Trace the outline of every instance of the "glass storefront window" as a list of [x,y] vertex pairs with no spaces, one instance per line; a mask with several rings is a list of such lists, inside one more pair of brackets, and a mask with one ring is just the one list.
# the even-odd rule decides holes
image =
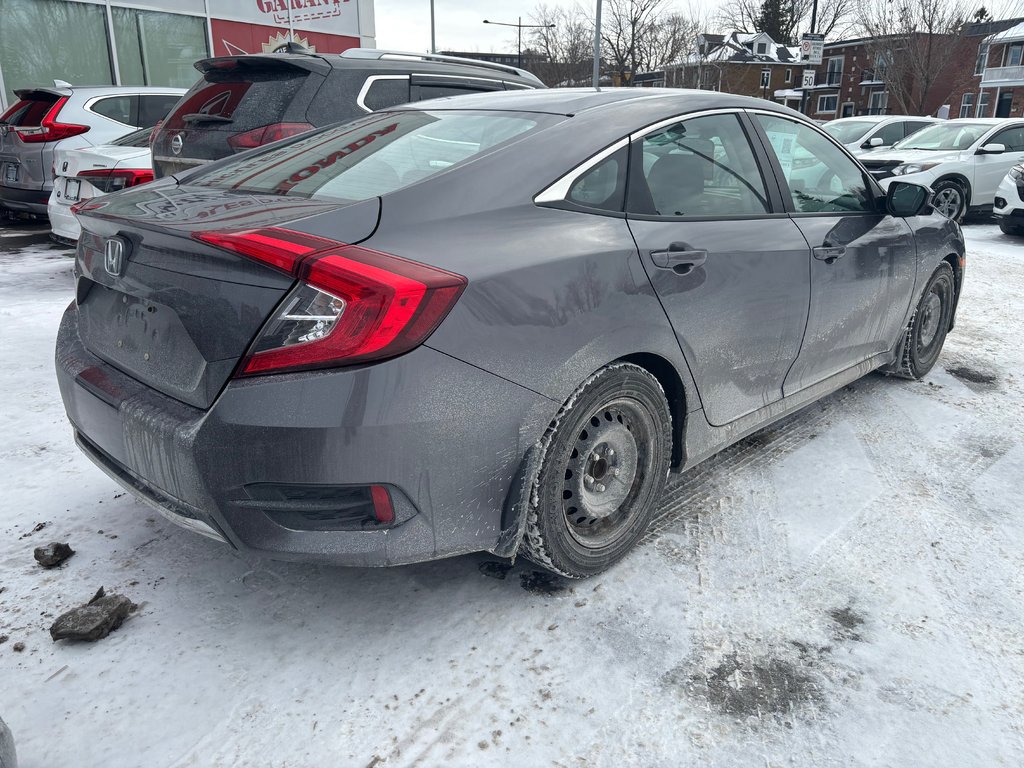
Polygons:
[[209,56],[204,18],[151,11],[144,11],[114,6],[112,10],[114,33],[121,81],[122,85],[154,85],[189,88],[199,77],[192,63]]
[[100,5],[66,2],[62,0],[0,0],[0,70],[3,74],[7,104],[13,103],[15,89],[37,86],[52,86],[55,78],[77,85],[110,85],[114,83],[109,51],[104,7]]

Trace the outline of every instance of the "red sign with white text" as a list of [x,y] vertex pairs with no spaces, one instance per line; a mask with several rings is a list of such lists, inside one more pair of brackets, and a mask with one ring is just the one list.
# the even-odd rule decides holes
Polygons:
[[[211,19],[211,26],[215,56],[268,53],[288,41],[288,26],[277,27],[230,21],[219,19]],[[359,47],[360,43],[358,37],[296,30],[294,41],[318,53],[339,53],[350,48]]]

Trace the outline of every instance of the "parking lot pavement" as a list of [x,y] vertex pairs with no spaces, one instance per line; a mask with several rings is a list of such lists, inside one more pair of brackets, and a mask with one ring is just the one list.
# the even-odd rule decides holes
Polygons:
[[[58,317],[72,293],[70,252],[0,230],[0,367],[3,499],[0,520],[0,645],[1,715],[12,729],[23,765],[272,766],[524,765],[529,766],[991,766],[1024,764],[1024,446],[1023,243],[1004,236],[991,224],[967,225],[968,274],[957,323],[937,367],[924,383],[866,377],[672,481],[651,534],[625,561],[600,578],[572,583],[546,578],[521,559],[511,569],[485,554],[390,570],[337,569],[243,560],[223,546],[174,527],[125,495],[75,450],[54,383],[51,358]],[[99,586],[129,596],[140,608],[120,629],[95,645],[53,644],[46,630],[59,613],[90,598]],[[43,570],[33,562],[32,548],[53,541],[69,541],[77,553],[59,569]]]

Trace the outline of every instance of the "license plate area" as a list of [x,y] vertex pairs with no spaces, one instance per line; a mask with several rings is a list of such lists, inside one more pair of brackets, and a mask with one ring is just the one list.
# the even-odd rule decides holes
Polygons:
[[4,166],[4,179],[6,183],[15,183],[18,179],[19,164],[15,163],[6,163]]
[[75,202],[79,201],[81,183],[80,179],[70,178],[65,181],[65,197],[68,202]]

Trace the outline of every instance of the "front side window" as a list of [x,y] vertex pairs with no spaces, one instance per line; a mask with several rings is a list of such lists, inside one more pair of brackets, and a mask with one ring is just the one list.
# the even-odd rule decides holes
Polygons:
[[1017,126],[1001,131],[985,143],[989,143],[1004,144],[1007,152],[1020,152],[1024,151],[1024,126]]
[[355,121],[305,133],[293,140],[275,144],[258,153],[190,179],[190,183],[222,189],[300,197],[357,201],[390,193],[448,169],[471,161],[477,155],[495,148],[558,118],[554,116],[525,113],[441,112],[411,110],[392,113],[375,113]]
[[764,184],[748,140],[736,114],[721,114],[687,119],[649,134],[640,141],[634,142],[627,210],[636,214],[672,217],[679,216],[728,216],[764,214],[770,211]]
[[890,146],[904,137],[902,122],[894,122],[883,127],[871,136],[873,138],[881,138],[882,142],[881,146]]
[[785,118],[760,114],[756,116],[766,134],[789,188],[795,210],[804,213],[875,212],[873,194],[859,166],[830,140],[807,125]]

